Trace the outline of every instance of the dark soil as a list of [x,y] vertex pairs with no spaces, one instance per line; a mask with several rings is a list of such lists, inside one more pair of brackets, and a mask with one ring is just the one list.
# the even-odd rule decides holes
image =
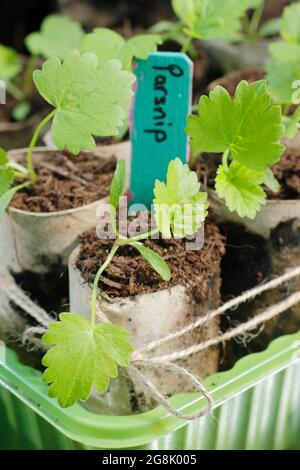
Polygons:
[[38,176],[38,181],[34,184],[18,192],[12,201],[11,206],[20,209],[32,212],[52,212],[66,210],[76,208],[96,201],[108,195],[109,190],[116,164],[116,159],[113,157],[109,159],[102,159],[91,153],[82,153],[77,156],[73,156],[66,153],[60,153],[54,151],[51,155],[40,159],[36,165],[36,169]]
[[285,7],[293,3],[295,1],[293,0],[267,0],[264,12],[262,18],[262,22],[268,21],[268,20],[280,17]]
[[258,80],[265,78],[265,74],[263,70],[256,68],[248,69],[239,71],[235,71],[224,76],[220,78],[209,84],[208,91],[213,90],[217,85],[222,86],[227,90],[231,97],[233,97],[236,89],[241,80],[245,80],[250,84]]
[[281,186],[281,191],[277,194],[272,193],[268,191],[269,199],[300,199],[300,149],[294,148],[287,148],[285,152],[278,163],[272,167],[274,175],[278,180]]
[[[124,297],[153,292],[180,284],[186,286],[194,297],[203,301],[209,295],[211,274],[219,270],[220,260],[225,251],[224,238],[220,233],[218,228],[210,223],[205,223],[205,241],[202,249],[193,251],[187,251],[185,240],[172,239],[168,240],[146,240],[145,245],[158,253],[169,265],[171,272],[171,278],[170,282],[164,282],[134,248],[128,246],[120,248],[111,264],[103,275],[100,287],[106,294],[113,298],[118,297]],[[92,282],[96,273],[100,266],[105,260],[113,242],[109,240],[99,240],[94,229],[82,235],[81,240],[81,249],[77,263],[77,266],[81,271],[86,282]]]

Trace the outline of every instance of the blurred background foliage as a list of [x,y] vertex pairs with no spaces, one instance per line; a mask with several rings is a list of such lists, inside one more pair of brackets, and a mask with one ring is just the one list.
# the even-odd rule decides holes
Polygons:
[[[0,5],[0,42],[15,48],[24,53],[23,39],[29,32],[38,30],[42,19],[47,15],[54,12],[61,12],[80,22],[88,32],[97,26],[114,28],[126,36],[130,36],[133,31],[137,32],[150,26],[159,21],[172,18],[171,0],[21,0],[1,0]],[[292,2],[292,0],[267,0],[263,20],[274,18],[280,15],[284,7]]]

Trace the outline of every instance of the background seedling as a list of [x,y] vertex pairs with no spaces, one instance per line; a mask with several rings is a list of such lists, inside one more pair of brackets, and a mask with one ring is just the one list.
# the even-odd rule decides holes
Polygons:
[[[278,32],[278,20],[269,22],[260,29],[260,21],[264,8],[265,0],[189,0],[172,0],[172,4],[174,12],[179,19],[179,23],[173,23],[168,21],[164,21],[151,28],[151,31],[161,34],[164,40],[174,40],[182,45],[182,52],[188,52],[192,56],[196,54],[192,44],[192,39],[211,40],[238,41],[244,39],[254,39],[274,34]],[[249,8],[254,10],[251,20],[249,20],[248,13]]]
[[293,105],[299,103],[293,103],[293,95],[295,92],[294,82],[299,85],[300,71],[300,3],[295,3],[285,8],[280,24],[280,32],[281,40],[272,43],[269,48],[272,58],[269,62],[267,68],[267,77],[269,89],[275,101],[283,106],[285,131],[285,136],[292,139],[297,132],[300,119],[300,108],[293,109]]
[[191,144],[193,148],[200,152],[223,153],[222,163],[218,169],[215,185],[218,194],[225,202],[230,211],[236,211],[240,217],[254,218],[266,200],[263,184],[269,186],[271,190],[279,190],[278,185],[269,167],[271,165],[278,162],[285,148],[280,142],[283,131],[281,123],[281,109],[279,105],[272,105],[271,98],[266,89],[266,80],[261,80],[249,85],[245,80],[239,83],[233,101],[223,87],[217,86],[208,96],[202,96],[199,103],[199,116],[189,116],[187,132],[191,139]]

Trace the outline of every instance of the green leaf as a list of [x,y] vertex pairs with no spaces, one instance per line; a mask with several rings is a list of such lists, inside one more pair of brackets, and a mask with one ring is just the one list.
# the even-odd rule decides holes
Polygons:
[[269,50],[274,60],[277,62],[283,63],[296,62],[300,60],[300,44],[292,44],[285,41],[278,41],[270,43]]
[[25,186],[25,184],[20,184],[9,189],[3,194],[0,197],[0,219],[2,218],[5,213],[6,210],[9,205],[15,194]]
[[59,317],[61,321],[50,324],[48,332],[43,337],[43,343],[54,345],[44,356],[42,363],[47,368],[44,374],[44,379],[46,383],[50,384],[49,391],[50,396],[58,399],[59,404],[63,407],[71,406],[78,400],[87,400],[90,394],[93,385],[99,393],[104,393],[108,387],[111,379],[118,376],[118,365],[125,367],[129,365],[131,354],[133,349],[129,342],[130,333],[119,326],[106,323],[96,325],[93,330],[90,321],[77,314],[63,313]]
[[21,72],[22,66],[21,62],[18,55],[16,51],[10,48],[0,44],[0,79],[5,80],[12,80]]
[[275,18],[264,23],[260,29],[259,32],[259,36],[264,38],[265,37],[274,36],[279,34],[281,26],[281,19],[279,18]]
[[300,79],[300,60],[295,62],[286,63],[282,63],[271,60],[267,66],[267,76],[268,88],[273,98],[277,103],[284,104],[292,104],[293,100],[293,95],[295,91],[293,84]]
[[0,148],[0,167],[5,165],[10,162],[9,161],[7,153],[5,149],[1,147]]
[[88,52],[92,52],[97,55],[98,62],[98,66],[102,66],[106,61],[119,58],[120,51],[125,43],[125,41],[122,36],[115,32],[109,29],[105,28],[95,28],[92,33],[85,34],[81,41],[79,48],[82,53]]
[[119,160],[116,167],[110,189],[109,200],[109,204],[115,208],[116,210],[120,202],[119,201],[120,197],[124,194],[125,189],[126,175],[126,165],[124,160]]
[[24,121],[28,116],[30,112],[30,104],[27,102],[21,102],[13,108],[12,113],[11,112],[13,119],[14,119],[19,122],[22,121]]
[[118,134],[118,128],[122,127],[133,93],[132,88],[135,78],[133,74],[121,70],[121,63],[117,60],[111,60],[97,67],[97,57],[92,53],[81,54],[76,50],[68,54],[63,63],[55,56],[44,63],[42,71],[35,71],[33,77],[35,83],[40,93],[46,101],[57,109],[52,124],[52,131],[53,141],[60,151],[66,147],[72,154],[77,154],[82,150],[89,150],[95,148],[95,141],[93,136],[110,136]]
[[93,32],[85,35],[80,44],[80,52],[91,52],[95,53],[98,59],[98,64],[100,65],[111,59],[119,59],[125,69],[129,68],[132,62],[133,58],[146,59],[150,53],[157,50],[157,45],[162,43],[161,36],[153,34],[135,36],[131,38],[126,42],[121,35],[107,28],[95,28]]
[[201,152],[223,153],[226,149],[230,149],[232,157],[251,170],[262,171],[270,164],[278,162],[280,157],[284,150],[284,146],[280,144],[283,129],[281,123],[281,106],[272,105],[270,96],[266,90],[266,82],[262,80],[250,84],[245,81],[239,83],[233,101],[225,89],[219,86],[212,91],[209,96],[202,96],[199,103],[199,116],[189,116],[187,132],[191,139],[191,145]]
[[238,39],[240,35],[241,25],[240,20],[249,8],[256,8],[262,0],[189,0],[173,0],[172,3],[174,11],[184,24],[188,27],[187,33],[194,37],[201,39],[224,39],[229,40]]
[[175,237],[182,238],[188,235],[193,235],[197,232],[207,215],[208,204],[207,201],[207,193],[200,193],[200,185],[196,173],[191,171],[187,165],[182,163],[181,159],[177,158],[168,165],[167,179],[166,183],[156,180],[154,192],[155,198],[153,202],[155,210],[155,219],[160,232],[167,238],[171,238],[172,232]]
[[8,167],[6,168],[0,167],[0,196],[7,192],[7,191],[10,187],[14,179],[14,173],[13,169]]
[[228,170],[222,165],[219,166],[216,179],[216,190],[219,197],[224,199],[228,209],[232,212],[236,211],[240,217],[247,217],[251,219],[254,219],[257,213],[265,203],[266,195],[261,186],[264,180],[264,173],[251,170],[243,166],[237,162],[232,162]]
[[295,3],[286,7],[284,10],[281,22],[281,36],[287,41],[293,43],[300,43],[300,3]]
[[1,146],[0,148],[0,207],[1,205],[1,196],[6,193],[9,189],[14,179],[14,170],[6,165],[9,163],[8,155],[7,157],[7,152]]
[[171,277],[171,273],[169,268],[165,261],[155,252],[147,247],[140,243],[134,242],[136,243],[130,243],[130,245],[137,249],[142,256],[152,267],[160,276],[165,282],[169,281]]
[[284,133],[284,137],[288,138],[289,139],[293,139],[298,131],[300,119],[300,106],[298,106],[296,110],[293,115],[294,116],[283,116],[283,123],[285,127]]
[[65,58],[66,54],[74,49],[78,48],[80,40],[84,34],[80,24],[63,15],[55,14],[45,18],[41,25],[41,28],[39,32],[33,32],[26,37],[25,42],[28,49],[32,55],[41,56],[47,59],[54,55],[61,59]]
[[271,169],[269,168],[268,168],[265,173],[263,182],[272,192],[277,193],[280,191],[280,185],[278,181],[275,177]]
[[121,50],[119,58],[122,63],[124,68],[128,68],[132,62],[133,58],[139,59],[146,60],[151,52],[155,52],[158,45],[162,44],[162,40],[159,35],[149,34],[139,35],[131,38],[126,42]]

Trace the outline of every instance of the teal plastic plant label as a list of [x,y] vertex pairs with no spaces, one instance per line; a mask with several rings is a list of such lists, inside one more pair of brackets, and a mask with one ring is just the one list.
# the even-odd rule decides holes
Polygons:
[[131,126],[132,155],[131,172],[131,187],[132,203],[143,204],[150,208],[153,197],[153,189],[156,178],[163,180],[166,174],[169,162],[178,156],[185,164],[188,156],[188,138],[185,131],[187,121],[187,117],[191,110],[193,65],[191,61],[185,54],[179,53],[157,52],[149,55],[148,61],[141,60],[137,62],[136,70],[137,86]]

